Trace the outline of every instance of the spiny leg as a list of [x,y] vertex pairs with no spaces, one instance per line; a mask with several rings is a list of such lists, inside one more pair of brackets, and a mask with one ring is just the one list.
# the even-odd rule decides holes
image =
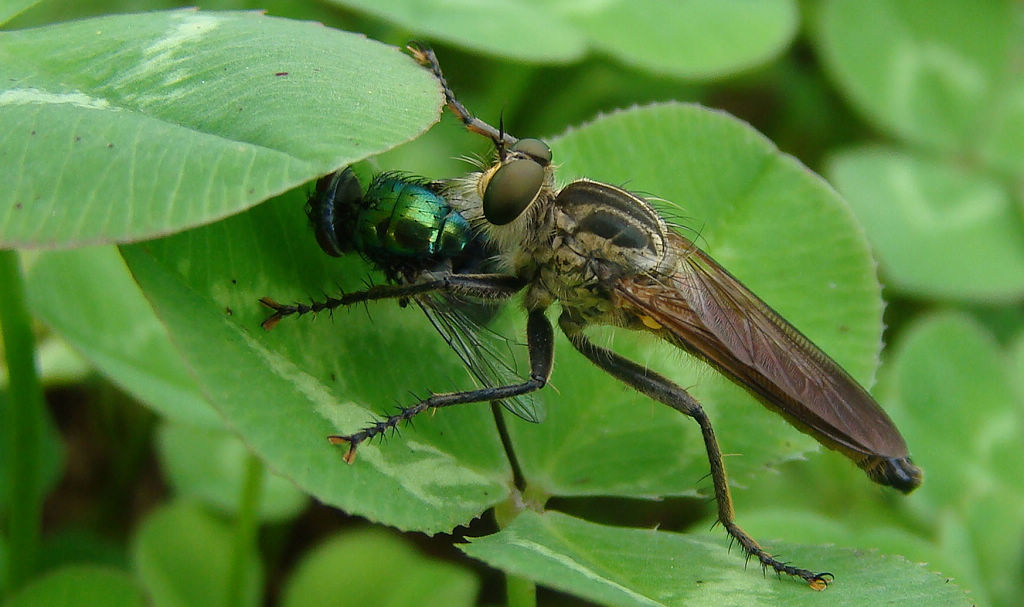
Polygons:
[[530,313],[527,325],[527,341],[531,370],[530,379],[522,383],[504,386],[488,387],[467,391],[436,394],[352,434],[328,436],[328,440],[334,444],[348,444],[349,448],[344,456],[346,463],[353,463],[357,446],[362,442],[375,437],[427,410],[460,404],[503,400],[538,390],[545,386],[550,376],[553,363],[553,330],[542,309]]
[[709,419],[698,402],[689,395],[686,390],[666,378],[643,367],[607,349],[596,346],[583,335],[581,326],[563,313],[559,324],[575,348],[594,363],[621,381],[653,399],[663,403],[694,419],[700,427],[705,445],[718,509],[718,519],[730,536],[736,540],[748,555],[756,558],[765,569],[770,568],[779,573],[802,578],[815,590],[824,590],[834,577],[830,572],[819,573],[791,566],[774,558],[767,552],[735,522],[735,517],[722,455]]
[[499,150],[516,143],[518,139],[501,129],[497,129],[472,115],[457,99],[444,77],[436,56],[430,47],[424,44],[416,42],[411,42],[406,46],[415,61],[432,73],[442,86],[447,106],[454,115],[458,117],[469,131],[482,135],[491,139]]
[[514,276],[502,274],[449,274],[437,279],[404,285],[377,285],[364,290],[327,298],[307,304],[282,304],[269,297],[263,297],[258,301],[275,312],[261,323],[262,328],[269,331],[283,318],[287,316],[328,311],[358,303],[387,299],[404,299],[431,292],[447,292],[452,294],[487,300],[501,300],[508,299],[523,287],[523,280]]

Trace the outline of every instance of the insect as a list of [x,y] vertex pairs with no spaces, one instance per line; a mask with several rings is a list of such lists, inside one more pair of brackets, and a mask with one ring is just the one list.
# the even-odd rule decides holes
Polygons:
[[546,385],[553,366],[553,329],[544,312],[557,303],[562,310],[557,323],[576,350],[606,372],[640,392],[694,419],[699,425],[708,456],[720,523],[749,556],[757,558],[763,568],[804,579],[813,589],[824,590],[834,576],[796,567],[775,559],[736,523],[722,454],[709,419],[700,404],[680,385],[592,342],[583,333],[589,326],[608,325],[650,333],[707,362],[799,429],[851,459],[874,481],[908,493],[921,484],[922,472],[911,460],[903,437],[875,400],[843,369],[691,241],[671,230],[647,200],[623,189],[584,178],[556,188],[550,148],[538,139],[518,139],[474,117],[455,97],[444,78],[434,53],[423,45],[409,45],[414,59],[433,73],[442,86],[448,107],[471,131],[492,139],[498,154],[492,166],[444,184],[443,195],[499,260],[493,273],[454,273],[360,294],[358,301],[395,298],[439,292],[483,300],[502,301],[523,290],[530,375],[525,381],[467,391],[436,394],[356,433],[331,437],[336,444],[348,444],[347,460],[360,443],[426,410],[459,404],[509,398],[533,393]]
[[[423,311],[432,325],[460,358],[477,381],[484,386],[503,385],[516,378],[513,355],[503,338],[483,327],[497,309],[493,306],[464,300],[456,293],[441,289],[425,292],[413,288],[405,295],[399,294],[404,286],[486,271],[491,266],[494,252],[442,195],[444,184],[394,172],[376,175],[364,194],[356,175],[349,167],[320,178],[307,204],[306,212],[320,248],[333,257],[355,251],[383,273],[390,284],[309,304],[282,304],[269,297],[260,298],[260,302],[275,312],[261,323],[264,329],[271,330],[286,316],[320,312],[378,298],[398,298],[403,307],[412,301]],[[528,421],[539,421],[543,411],[531,394],[524,394],[498,400],[511,412]],[[355,449],[346,452],[346,461],[353,461]],[[381,423],[393,428],[394,424],[385,420]]]

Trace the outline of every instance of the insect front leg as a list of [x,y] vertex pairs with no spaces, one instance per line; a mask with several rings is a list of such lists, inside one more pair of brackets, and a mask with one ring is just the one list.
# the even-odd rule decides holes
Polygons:
[[281,319],[287,316],[321,312],[364,302],[390,299],[407,300],[412,297],[433,292],[445,292],[456,295],[489,300],[502,300],[510,298],[524,286],[523,281],[515,276],[500,274],[447,274],[440,278],[404,285],[376,285],[365,290],[342,294],[337,297],[329,297],[321,301],[314,301],[309,304],[282,304],[269,297],[264,297],[259,300],[264,306],[274,310],[273,314],[264,320],[260,325],[266,330],[272,330]]
[[362,442],[377,436],[427,410],[460,404],[503,400],[532,392],[544,387],[549,379],[553,363],[553,328],[541,309],[530,313],[527,325],[527,343],[531,369],[530,378],[525,382],[503,386],[488,387],[467,391],[436,394],[373,424],[353,434],[328,436],[328,440],[334,444],[348,444],[349,448],[344,456],[346,463],[353,463],[357,446]]
[[441,85],[445,96],[446,104],[451,112],[462,121],[466,129],[474,133],[487,137],[492,140],[499,149],[515,144],[519,140],[501,129],[496,129],[489,124],[471,114],[458,100],[445,79],[436,56],[430,47],[421,43],[411,42],[407,47],[415,61],[432,73]]
[[577,350],[608,373],[647,396],[693,418],[700,426],[709,462],[718,510],[718,519],[730,536],[736,540],[747,554],[758,559],[764,569],[770,568],[779,573],[802,578],[814,589],[823,590],[833,578],[832,573],[819,573],[791,566],[774,558],[736,523],[724,462],[710,421],[700,405],[685,389],[664,377],[607,349],[594,345],[582,332],[583,327],[564,313],[558,323]]

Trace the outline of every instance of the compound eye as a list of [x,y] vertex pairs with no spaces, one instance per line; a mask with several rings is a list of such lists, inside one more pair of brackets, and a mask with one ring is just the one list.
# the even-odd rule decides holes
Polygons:
[[491,178],[486,187],[483,198],[483,213],[487,221],[493,225],[501,226],[510,223],[520,216],[536,198],[544,182],[545,176],[544,168],[534,160],[526,158],[513,160],[499,168]]
[[349,167],[343,171],[332,173],[318,180],[315,191],[308,201],[306,210],[319,246],[329,255],[340,256],[349,248],[339,231],[341,219],[349,213],[349,209],[358,206],[362,199],[362,189],[354,173]]
[[546,143],[541,140],[528,138],[519,140],[518,142],[511,146],[510,150],[518,153],[527,155],[543,167],[548,166],[552,159],[552,152]]

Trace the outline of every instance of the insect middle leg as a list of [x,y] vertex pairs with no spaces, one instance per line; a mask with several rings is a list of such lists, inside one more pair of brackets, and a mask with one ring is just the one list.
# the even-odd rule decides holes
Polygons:
[[532,392],[543,388],[549,379],[553,363],[553,328],[541,309],[530,313],[527,324],[527,342],[531,371],[528,381],[512,385],[488,387],[467,391],[436,394],[373,424],[353,434],[328,436],[328,440],[335,444],[349,444],[344,460],[350,464],[354,459],[357,446],[362,442],[381,434],[418,414],[427,410],[460,404],[503,400]]
[[700,404],[684,389],[670,380],[607,349],[594,345],[582,332],[582,327],[564,313],[558,323],[577,350],[608,373],[647,396],[672,408],[694,419],[700,427],[705,445],[718,509],[718,519],[730,536],[736,540],[748,555],[756,558],[765,569],[770,568],[779,573],[802,578],[813,588],[820,590],[825,588],[833,577],[831,573],[819,573],[791,566],[774,558],[736,523],[724,462],[710,421]]
[[281,304],[269,297],[263,297],[258,301],[275,312],[262,322],[261,326],[268,331],[274,328],[280,320],[286,316],[322,312],[363,302],[390,299],[405,299],[432,292],[446,292],[451,294],[496,301],[510,298],[524,286],[523,280],[512,275],[498,274],[448,274],[436,279],[401,285],[377,285],[365,290],[348,293],[307,304]]

